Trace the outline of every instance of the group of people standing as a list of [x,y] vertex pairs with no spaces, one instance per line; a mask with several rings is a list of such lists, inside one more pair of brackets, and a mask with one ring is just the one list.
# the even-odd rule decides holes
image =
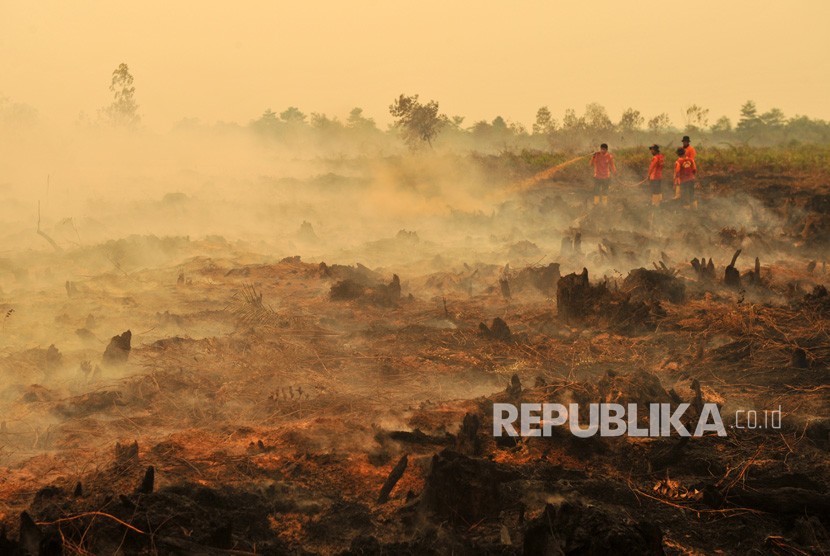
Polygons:
[[[675,151],[678,157],[675,162],[673,178],[674,190],[674,198],[680,200],[681,205],[685,208],[697,208],[697,203],[694,193],[695,180],[697,175],[696,152],[691,143],[689,136],[684,136],[681,141],[683,146]],[[590,164],[594,171],[594,205],[608,205],[608,191],[612,175],[617,176],[617,170],[613,156],[608,150],[608,145],[603,143],[598,151],[593,154]],[[652,157],[648,171],[648,177],[640,183],[648,182],[648,187],[651,194],[651,205],[657,207],[663,202],[663,172],[665,164],[665,156],[661,154],[659,145],[654,144],[649,147]]]

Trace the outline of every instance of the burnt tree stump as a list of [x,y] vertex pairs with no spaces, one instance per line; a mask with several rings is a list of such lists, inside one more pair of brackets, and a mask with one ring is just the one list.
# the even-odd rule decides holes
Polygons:
[[574,320],[580,320],[586,317],[592,295],[587,269],[583,268],[582,274],[573,273],[565,276],[560,279],[557,286],[557,298],[558,317],[568,323]]
[[463,454],[473,456],[481,455],[481,441],[478,435],[479,430],[481,426],[480,420],[478,416],[474,414],[466,413],[463,419],[461,428],[456,439],[456,449]]
[[130,350],[131,350],[131,331],[129,329],[120,335],[113,336],[103,355],[104,362],[111,364],[122,364],[127,362]]
[[726,286],[734,288],[741,288],[741,280],[740,273],[735,266],[736,261],[742,251],[739,248],[735,253],[730,264],[726,267],[724,277],[724,282]]

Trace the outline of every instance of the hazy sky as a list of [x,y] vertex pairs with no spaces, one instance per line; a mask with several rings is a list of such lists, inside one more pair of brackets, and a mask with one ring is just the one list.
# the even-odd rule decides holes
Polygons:
[[641,110],[647,118],[664,111],[679,125],[683,109],[694,102],[711,110],[712,121],[722,114],[735,118],[743,101],[753,98],[762,111],[777,105],[788,115],[799,113],[830,120],[830,65],[828,61],[830,4],[827,0],[647,2],[637,1],[375,1],[367,0],[300,2],[254,1],[229,2],[145,0],[141,2],[40,0],[36,2],[0,0],[0,95],[35,106],[46,121],[69,123],[82,111],[92,114],[110,101],[108,88],[111,71],[121,62],[127,62],[135,78],[136,94],[146,125],[162,131],[183,117],[246,123],[270,107],[277,112],[292,104],[307,112],[322,112],[342,118],[356,105],[383,125],[389,121],[387,106],[402,91],[439,101],[443,113],[466,116],[465,124],[498,116],[530,125],[539,106],[548,105],[558,120],[568,106],[581,110],[592,100],[605,105],[615,121],[628,105]]

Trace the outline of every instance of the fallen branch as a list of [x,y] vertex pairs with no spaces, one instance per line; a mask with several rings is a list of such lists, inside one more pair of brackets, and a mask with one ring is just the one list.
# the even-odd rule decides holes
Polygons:
[[61,518],[48,522],[36,522],[37,525],[52,525],[64,522],[72,521],[86,517],[95,516],[99,516],[108,518],[142,535],[146,535],[147,533],[135,527],[108,513],[96,511],[86,512],[69,517]]
[[404,454],[389,475],[382,487],[378,498],[377,503],[382,504],[388,501],[391,492],[405,471],[408,463],[408,458],[406,454]]

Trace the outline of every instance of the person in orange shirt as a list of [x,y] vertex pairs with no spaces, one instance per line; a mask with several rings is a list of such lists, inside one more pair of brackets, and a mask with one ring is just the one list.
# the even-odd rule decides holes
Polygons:
[[693,160],[697,159],[696,158],[696,151],[694,147],[690,143],[690,136],[683,136],[682,141],[683,148],[685,151],[687,157]]
[[601,199],[603,205],[607,205],[608,201],[608,190],[612,175],[617,176],[617,169],[615,164],[613,155],[608,152],[608,145],[604,143],[600,145],[600,151],[594,153],[590,161],[590,165],[594,170],[594,206],[599,205]]
[[648,178],[650,186],[651,196],[651,202],[652,206],[659,206],[662,201],[662,176],[665,159],[664,155],[659,152],[659,146],[655,144],[649,147],[652,157],[648,171]]
[[680,199],[684,208],[697,207],[697,203],[694,197],[695,178],[697,170],[695,161],[687,156],[685,149],[679,148],[677,151],[678,159],[675,164],[674,176],[675,192],[675,198]]

